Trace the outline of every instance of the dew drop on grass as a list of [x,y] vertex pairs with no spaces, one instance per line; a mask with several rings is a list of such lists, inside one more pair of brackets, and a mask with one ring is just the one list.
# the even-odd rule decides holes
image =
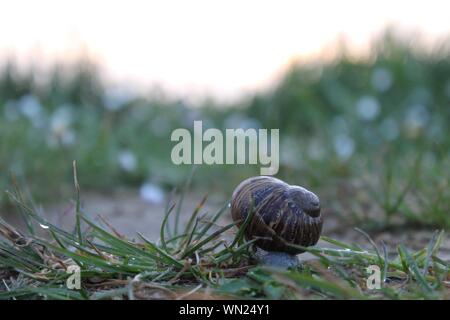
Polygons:
[[41,228],[45,229],[49,229],[49,226],[43,224],[39,224]]

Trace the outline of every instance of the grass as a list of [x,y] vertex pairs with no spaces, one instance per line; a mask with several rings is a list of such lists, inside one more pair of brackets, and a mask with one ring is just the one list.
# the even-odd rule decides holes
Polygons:
[[[450,299],[450,264],[439,258],[439,249],[444,237],[444,231],[435,232],[427,247],[414,252],[400,245],[395,256],[389,255],[388,250],[384,244],[379,248],[366,232],[359,230],[372,246],[366,250],[357,244],[348,244],[324,236],[320,238],[327,246],[304,248],[315,257],[303,263],[297,268],[286,270],[257,265],[252,258],[254,250],[253,241],[245,241],[243,231],[246,226],[246,220],[238,230],[233,223],[223,226],[218,224],[219,218],[229,210],[227,204],[211,216],[201,215],[201,210],[206,198],[201,201],[184,227],[178,226],[178,216],[182,209],[182,200],[177,204],[169,203],[160,230],[160,239],[156,243],[148,240],[139,233],[139,241],[125,238],[105,221],[96,222],[80,205],[80,190],[74,169],[76,194],[75,228],[70,232],[61,229],[42,218],[18,188],[9,193],[11,200],[16,203],[29,227],[26,235],[0,219],[0,299],[197,299],[226,298],[273,299]],[[374,264],[381,269],[382,289],[370,290],[366,288],[367,268]],[[80,290],[67,289],[66,282],[70,275],[66,270],[71,266],[78,266],[81,271],[82,286]]]

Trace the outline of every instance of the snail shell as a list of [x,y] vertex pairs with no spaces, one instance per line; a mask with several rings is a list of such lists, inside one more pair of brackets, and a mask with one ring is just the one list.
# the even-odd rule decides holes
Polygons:
[[247,179],[240,183],[233,193],[231,201],[231,214],[234,221],[240,226],[251,211],[253,215],[244,232],[248,240],[255,239],[258,247],[267,251],[276,251],[297,254],[305,251],[300,248],[291,247],[291,244],[306,247],[316,244],[319,239],[322,228],[323,220],[320,210],[319,198],[313,193],[300,186],[290,185],[278,179],[267,176],[260,176]]

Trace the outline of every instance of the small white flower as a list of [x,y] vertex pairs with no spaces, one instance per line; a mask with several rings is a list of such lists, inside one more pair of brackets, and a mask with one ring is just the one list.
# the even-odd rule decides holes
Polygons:
[[29,94],[20,98],[18,104],[20,112],[30,120],[32,121],[36,118],[42,115],[43,110],[42,106],[38,100],[34,95]]
[[73,116],[72,109],[71,107],[67,105],[63,105],[54,111],[51,117],[50,123],[50,127],[53,133],[53,134],[58,136],[63,134],[65,131],[69,130],[70,127],[73,121]]
[[61,135],[60,140],[61,144],[64,146],[70,146],[75,144],[76,142],[76,135],[75,131],[70,129],[71,130],[67,130]]
[[375,119],[378,115],[380,111],[380,106],[376,98],[371,96],[362,96],[357,102],[356,106],[358,115],[359,115],[361,119],[369,121]]
[[343,134],[338,134],[334,139],[334,148],[337,155],[341,160],[346,160],[351,157],[354,151],[355,145],[355,144],[353,140],[350,136]]
[[418,104],[410,107],[405,119],[405,124],[408,136],[415,137],[420,134],[422,130],[427,124],[429,119],[429,115],[428,111],[424,105]]
[[27,118],[35,128],[43,128],[46,123],[46,119],[45,115],[44,110],[38,99],[34,95],[29,94],[22,97],[18,102],[18,108],[21,114]]
[[157,185],[150,183],[145,183],[141,186],[140,191],[140,197],[144,200],[151,203],[159,204],[163,202],[164,200],[164,193],[162,189]]
[[118,161],[119,165],[122,169],[126,171],[131,172],[135,170],[137,166],[137,161],[136,156],[132,152],[128,150],[123,150],[125,151],[121,151],[118,155]]
[[73,111],[71,105],[62,105],[52,113],[50,120],[49,136],[47,138],[47,143],[50,147],[55,148],[59,146],[70,146],[76,143],[76,133],[71,127],[74,120]]
[[70,129],[68,130],[62,131],[57,134],[52,133],[48,135],[46,140],[47,144],[50,148],[57,148],[61,146],[66,146],[66,147],[74,145],[76,142],[76,134],[74,130]]
[[388,69],[384,68],[376,68],[373,73],[372,75],[371,82],[373,87],[377,90],[381,92],[384,92],[391,88],[393,81],[392,75],[390,71]]

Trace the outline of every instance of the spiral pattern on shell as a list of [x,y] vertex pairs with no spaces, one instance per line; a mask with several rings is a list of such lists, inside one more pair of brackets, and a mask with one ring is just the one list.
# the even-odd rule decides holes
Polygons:
[[259,176],[247,179],[240,183],[233,193],[231,201],[231,215],[239,227],[245,220],[248,214],[252,213],[252,218],[245,230],[245,235],[248,240],[257,238],[256,245],[262,249],[269,251],[278,251],[296,254],[305,251],[295,247],[291,244],[307,247],[316,244],[321,234],[323,219],[320,213],[320,204],[317,196],[303,187],[290,185],[278,179],[267,176]]

